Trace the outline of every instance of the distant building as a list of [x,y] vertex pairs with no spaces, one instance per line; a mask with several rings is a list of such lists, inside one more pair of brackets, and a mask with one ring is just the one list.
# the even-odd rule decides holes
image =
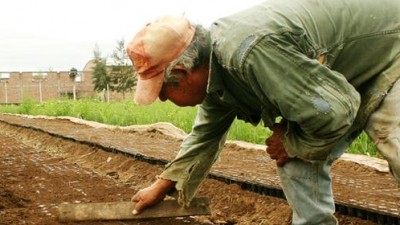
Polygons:
[[[29,98],[39,102],[41,102],[52,99],[73,98],[75,97],[76,99],[89,97],[90,98],[98,98],[100,95],[93,90],[92,73],[94,65],[94,60],[90,60],[84,67],[82,71],[78,71],[78,75],[73,79],[70,78],[69,73],[71,71],[60,71],[56,72],[52,71],[34,71],[14,72],[0,71],[0,104],[18,104]],[[122,100],[122,94],[111,92],[106,92],[110,100]],[[133,94],[131,93],[125,93],[125,99],[132,98]]]

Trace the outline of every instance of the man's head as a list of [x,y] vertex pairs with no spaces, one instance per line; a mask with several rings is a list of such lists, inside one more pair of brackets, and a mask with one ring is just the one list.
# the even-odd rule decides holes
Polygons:
[[208,82],[209,68],[209,60],[211,47],[210,44],[210,38],[209,31],[200,25],[195,25],[195,34],[191,43],[181,55],[169,64],[165,71],[164,76],[165,76],[163,85],[159,97],[161,101],[169,100],[179,106],[193,106],[201,103],[205,96]]
[[134,38],[127,47],[127,52],[134,65],[135,69],[139,76],[135,96],[135,101],[137,104],[146,105],[152,103],[158,96],[161,90],[164,79],[164,72],[168,65],[182,54],[192,41],[195,31],[195,29],[186,18],[166,16],[160,18],[152,23],[147,24]]

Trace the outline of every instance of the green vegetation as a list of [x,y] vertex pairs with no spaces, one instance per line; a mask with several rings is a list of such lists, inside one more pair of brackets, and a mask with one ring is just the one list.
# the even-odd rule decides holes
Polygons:
[[111,90],[115,91],[118,93],[122,93],[124,100],[125,98],[125,93],[131,92],[136,85],[136,79],[133,67],[125,49],[125,43],[123,39],[117,42],[117,48],[112,53],[111,57],[114,63],[110,68],[110,72],[109,74],[111,82]]
[[94,86],[94,90],[98,92],[102,92],[102,100],[106,100],[106,90],[108,90],[109,89],[110,79],[107,73],[107,67],[106,63],[107,59],[103,57],[98,45],[96,44],[93,51],[94,55],[94,62],[93,73],[92,71],[93,78],[92,82]]
[[96,44],[93,50],[94,59],[93,74],[93,80],[94,90],[102,93],[102,101],[106,100],[106,91],[114,91],[118,93],[122,93],[123,99],[125,99],[125,94],[132,91],[136,85],[137,78],[134,72],[134,69],[125,49],[125,43],[123,39],[117,41],[117,46],[113,51],[111,55],[111,65],[107,65],[108,57],[103,57],[98,45]]
[[[197,111],[197,107],[178,107],[170,102],[156,102],[148,106],[139,106],[134,104],[132,100],[128,100],[120,102],[104,102],[96,100],[86,99],[74,100],[52,100],[39,104],[32,100],[28,100],[19,105],[0,105],[0,112],[20,114],[59,116],[69,116],[102,123],[123,126],[145,124],[149,124],[159,122],[169,122],[189,133]],[[240,140],[258,144],[264,144],[265,138],[272,132],[260,125],[256,127],[242,121],[236,120],[232,126],[229,134],[228,139],[235,140]],[[376,149],[364,132],[350,147],[348,152],[373,156],[377,156]]]

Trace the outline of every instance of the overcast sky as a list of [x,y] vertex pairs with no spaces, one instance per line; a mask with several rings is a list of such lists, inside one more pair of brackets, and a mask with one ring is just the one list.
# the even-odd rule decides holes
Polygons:
[[215,19],[245,9],[264,0],[145,0],[141,1],[135,0],[103,0],[99,1],[77,0],[6,0],[0,2],[0,72],[25,71],[65,71],[75,66],[80,71],[89,60],[93,58],[93,49],[97,43],[103,56],[108,56],[115,49],[118,40],[124,39],[127,44],[136,33],[140,29],[147,23],[163,15],[184,15],[193,21],[208,27]]

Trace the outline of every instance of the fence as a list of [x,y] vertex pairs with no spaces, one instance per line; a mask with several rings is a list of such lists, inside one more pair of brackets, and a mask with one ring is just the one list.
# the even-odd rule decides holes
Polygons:
[[[92,75],[90,71],[83,71],[78,73],[78,76],[73,79],[69,78],[69,71],[63,71],[61,72],[0,72],[0,104],[16,104],[21,103],[28,98],[36,101],[41,102],[51,99],[59,99],[66,98],[77,99],[87,97],[100,97],[94,90],[94,86],[92,83]],[[123,98],[122,94],[111,92],[107,95],[110,99],[119,100]],[[125,97],[130,98],[133,93],[126,93]]]

